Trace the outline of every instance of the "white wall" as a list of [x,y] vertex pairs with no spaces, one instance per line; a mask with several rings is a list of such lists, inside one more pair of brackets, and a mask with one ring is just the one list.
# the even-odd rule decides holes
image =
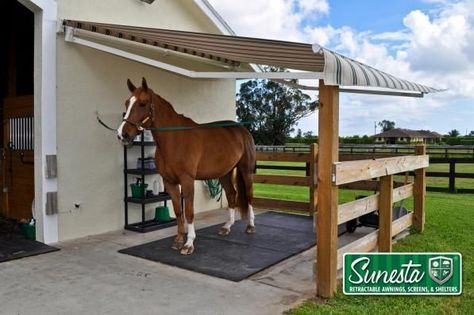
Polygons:
[[[107,123],[118,125],[124,108],[124,100],[130,96],[125,84],[128,77],[138,85],[142,76],[146,77],[149,85],[157,93],[172,103],[177,111],[200,122],[224,119],[235,119],[235,82],[231,80],[192,80],[88,48],[65,42],[63,36],[59,34],[57,49],[57,119],[59,232],[59,241],[123,228],[124,221],[123,204],[123,151],[114,134],[101,127],[95,120],[95,111],[99,111]],[[152,6],[143,4],[137,0],[124,0],[119,7],[116,0],[59,1],[59,18],[83,19],[95,21],[212,32],[217,31],[194,6],[193,1],[157,0]],[[195,206],[197,211],[219,208],[221,204],[209,199],[201,182],[196,182]],[[130,205],[131,220],[137,219],[141,210],[138,206]],[[152,215],[154,205],[150,205],[148,213]],[[189,8],[182,9],[180,3],[185,3]],[[81,203],[79,209],[74,208],[74,203]]]

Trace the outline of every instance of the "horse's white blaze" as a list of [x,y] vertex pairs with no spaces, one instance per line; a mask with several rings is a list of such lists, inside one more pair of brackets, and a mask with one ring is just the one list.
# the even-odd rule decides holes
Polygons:
[[230,228],[235,222],[235,209],[233,208],[228,208],[229,214],[229,218],[227,222],[225,223],[223,227],[227,229],[231,229]]
[[[124,119],[128,119],[130,115],[132,109],[136,102],[136,98],[137,97],[133,96],[129,99],[129,107],[128,105],[127,111],[124,117]],[[118,136],[122,141],[123,139],[123,128],[126,122],[124,120],[117,131]]]
[[187,238],[187,240],[185,244],[185,247],[191,247],[193,246],[193,242],[196,237],[195,229],[194,227],[194,223],[191,223],[187,225],[188,229]]
[[249,204],[248,207],[249,212],[248,217],[249,222],[248,222],[251,227],[255,226],[254,223],[254,221],[255,217],[252,205]]

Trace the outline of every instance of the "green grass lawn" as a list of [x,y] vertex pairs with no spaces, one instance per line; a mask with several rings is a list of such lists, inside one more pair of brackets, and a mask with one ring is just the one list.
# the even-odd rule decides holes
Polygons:
[[[346,296],[342,294],[342,288],[338,287],[338,293],[335,298],[327,301],[309,301],[287,313],[291,315],[310,314],[474,314],[474,194],[465,194],[428,193],[426,203],[426,222],[424,234],[414,233],[395,244],[393,250],[403,252],[460,252],[463,256],[463,295],[454,297],[428,296]],[[308,201],[308,188],[304,187],[261,184],[255,184],[254,191],[256,197],[262,197],[303,201]],[[359,195],[367,195],[373,192],[340,190],[338,202],[342,203],[353,200]],[[304,171],[293,171],[259,170],[258,174],[272,174],[304,176]],[[431,166],[429,170],[445,171],[447,166],[437,164]],[[459,172],[474,172],[474,165],[465,165]],[[272,162],[273,165],[298,165],[298,163]],[[428,185],[434,185],[437,178],[428,178]],[[405,202],[406,207],[412,207],[412,199]],[[472,179],[467,187],[474,188],[474,183]]]

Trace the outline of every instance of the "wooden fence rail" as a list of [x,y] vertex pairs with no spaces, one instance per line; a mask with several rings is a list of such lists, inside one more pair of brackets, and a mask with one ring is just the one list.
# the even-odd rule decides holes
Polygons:
[[305,170],[305,176],[277,175],[270,175],[254,174],[254,183],[282,185],[301,186],[309,187],[309,202],[282,200],[267,198],[254,198],[253,203],[255,207],[295,210],[314,213],[316,205],[316,194],[317,178],[316,174],[317,152],[317,145],[310,146],[310,151],[305,153],[266,152],[257,151],[257,161],[290,162],[304,162],[306,166],[291,166],[269,165],[263,165],[257,164],[257,169],[298,170]]
[[[426,186],[427,191],[459,193],[474,193],[474,188],[462,187],[457,187],[456,179],[472,179],[472,187],[474,187],[474,173],[460,172],[456,170],[458,164],[474,164],[474,150],[474,146],[465,146],[447,147],[433,146],[427,148],[427,153],[430,157],[429,164],[449,164],[448,171],[427,171],[425,176],[436,178],[447,178],[449,183],[444,187]],[[340,145],[340,161],[358,161],[366,159],[376,159],[396,156],[402,154],[414,154],[415,150],[415,146],[392,146],[384,145],[370,146]],[[293,152],[300,154],[308,153],[310,149],[309,146],[287,147],[289,146],[257,146],[258,152],[271,152],[276,153],[280,152],[290,154]],[[301,166],[263,165],[259,165],[259,169],[285,170],[296,171],[307,171],[308,166]],[[414,172],[410,172],[409,175],[414,177]]]
[[[415,153],[415,146],[411,145],[379,145],[373,144],[365,145],[339,144],[339,154],[359,154],[396,155],[410,155]],[[427,146],[427,154],[433,157],[444,158],[467,158],[474,159],[474,145],[441,146],[431,145],[433,146]],[[305,145],[296,146],[292,145],[278,146],[268,146],[260,145],[256,149],[263,152],[286,152],[290,153],[301,152],[309,152],[309,146]]]
[[[349,189],[379,191],[372,195],[336,206],[332,214],[336,215],[332,229],[349,221],[378,210],[379,216],[379,229],[339,249],[318,247],[321,257],[331,256],[338,269],[342,267],[342,258],[344,253],[351,252],[366,252],[376,249],[388,252],[392,251],[392,238],[399,234],[413,224],[420,231],[424,230],[425,213],[426,169],[429,165],[429,157],[424,146],[417,146],[414,150],[415,155],[387,157],[376,159],[357,160],[361,155],[341,155],[339,161],[332,164],[332,187],[336,189],[340,188]],[[258,162],[257,169],[287,170],[305,171],[305,176],[270,175],[256,174],[253,182],[267,184],[304,186],[310,188],[310,202],[293,201],[264,198],[254,198],[254,205],[263,208],[279,208],[304,211],[316,214],[319,222],[320,212],[324,209],[321,202],[317,213],[316,197],[317,193],[317,146],[313,145],[309,152],[257,152],[257,161],[302,162],[306,166],[264,165]],[[394,203],[414,196],[414,207],[413,211],[392,222],[392,211]],[[408,184],[406,175],[404,183],[394,181],[394,175],[409,174],[414,175],[414,181]],[[318,284],[328,280],[323,277]]]
[[[380,178],[378,185],[378,193],[367,197],[337,206],[337,225],[341,224],[371,212],[378,210],[379,218],[379,229],[337,250],[337,264],[338,268],[342,267],[342,258],[344,253],[351,252],[367,252],[378,248],[379,252],[392,252],[392,238],[412,225],[421,232],[424,228],[425,216],[425,202],[426,174],[425,170],[429,165],[425,146],[417,146],[415,150],[415,156],[403,156],[371,160],[340,162],[334,164],[333,171],[333,185],[346,184],[376,177]],[[396,202],[414,196],[414,211],[392,222],[393,205]],[[397,187],[394,183],[394,175],[407,171],[414,171],[414,182]],[[331,255],[335,253],[328,252],[324,254]]]

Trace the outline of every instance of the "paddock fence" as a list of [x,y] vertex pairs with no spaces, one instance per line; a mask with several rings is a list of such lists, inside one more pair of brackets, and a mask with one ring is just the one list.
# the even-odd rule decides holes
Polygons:
[[[378,193],[337,206],[337,225],[342,224],[366,214],[378,210],[379,216],[379,228],[373,232],[337,250],[337,269],[342,268],[342,256],[347,252],[367,252],[377,249],[381,252],[392,252],[392,238],[396,236],[412,225],[419,231],[423,231],[425,218],[425,205],[426,169],[429,165],[429,157],[424,146],[416,146],[415,155],[390,157],[383,158],[338,162],[334,164],[333,175],[333,185],[338,187],[356,182],[362,187],[368,183],[372,186],[376,182]],[[414,197],[413,211],[393,221],[392,214],[394,203],[411,197]],[[394,175],[406,173],[407,172],[414,172],[414,178],[413,182],[395,186]]]
[[[423,231],[425,219],[426,170],[429,165],[429,157],[426,153],[426,147],[422,145],[415,147],[411,155],[393,156],[378,158],[360,159],[367,155],[343,154],[339,156],[339,161],[332,165],[331,176],[331,185],[318,187],[318,146],[314,144],[305,151],[261,150],[257,152],[257,169],[296,170],[305,171],[305,176],[266,175],[260,174],[255,175],[255,183],[267,184],[309,186],[309,202],[300,202],[262,198],[255,198],[254,205],[263,208],[275,208],[305,211],[315,215],[318,233],[330,238],[337,248],[337,226],[377,210],[379,214],[379,227],[374,231],[338,249],[334,257],[331,253],[332,248],[318,246],[318,251],[322,251],[321,257],[332,257],[331,260],[338,269],[342,268],[343,254],[349,252],[368,252],[374,250],[385,252],[392,251],[393,238],[413,225],[419,231]],[[331,193],[337,197],[333,200],[337,202],[338,188],[375,191],[376,193],[366,197],[345,203],[334,205],[335,212],[323,208],[329,206],[325,199]],[[392,215],[394,203],[413,197],[413,210],[394,221]],[[302,166],[278,165],[265,165],[260,163],[269,161],[306,163]],[[405,176],[405,182],[395,182],[395,176],[413,173],[413,179],[409,182]],[[318,285],[332,281],[329,274],[319,276]],[[319,215],[320,210],[325,214]]]
[[[474,169],[474,146],[427,146],[426,151],[429,156],[429,160],[430,164],[443,164],[448,166],[448,171],[427,171],[425,176],[436,178],[446,178],[447,180],[444,187],[436,186],[426,186],[427,191],[458,193],[474,193],[474,172],[461,172],[457,171],[457,166],[462,165],[472,165]],[[405,145],[353,145],[343,144],[339,146],[340,161],[369,159],[373,159],[415,154],[416,147]],[[302,155],[309,154],[311,150],[311,146],[257,146],[257,155],[261,153],[296,153]],[[308,170],[308,167],[297,166],[259,165],[258,169],[273,169],[293,171],[294,170]],[[465,187],[457,187],[456,179],[467,179]],[[409,175],[414,177],[414,172],[410,172]]]
[[[317,196],[316,198],[317,176],[316,172],[317,158],[317,146],[314,144],[308,147],[308,152],[279,152],[257,151],[257,170],[262,169],[300,171],[305,171],[305,176],[281,175],[270,175],[254,174],[254,183],[282,185],[286,185],[305,186],[309,188],[309,202],[294,201],[266,198],[253,198],[253,206],[264,208],[272,208],[301,211],[312,213],[315,211]],[[263,165],[258,162],[294,162],[305,163],[304,166],[280,165]]]

